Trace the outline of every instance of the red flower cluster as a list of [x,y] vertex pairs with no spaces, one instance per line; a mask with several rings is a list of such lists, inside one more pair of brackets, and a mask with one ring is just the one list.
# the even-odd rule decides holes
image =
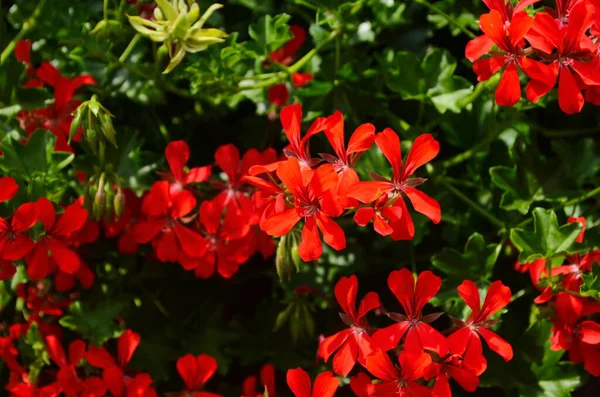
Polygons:
[[[522,0],[515,6],[508,0],[483,0],[490,12],[481,16],[479,22],[484,35],[472,40],[466,47],[466,57],[474,63],[473,68],[480,81],[485,81],[504,68],[495,96],[498,106],[514,106],[522,97],[518,70],[521,69],[530,79],[526,87],[526,96],[529,101],[536,102],[554,88],[558,79],[558,98],[560,108],[567,114],[580,113],[585,101],[600,105],[600,63],[598,43],[595,39],[600,29],[600,19],[596,18],[600,10],[598,2],[587,0],[556,1],[556,8],[544,7],[544,11],[539,11],[532,17],[524,9],[540,0]],[[581,91],[585,90],[585,98]]]
[[[42,370],[34,380],[18,360],[18,350],[14,348],[13,341],[19,337],[0,337],[0,357],[11,371],[10,380],[6,387],[12,397],[53,397],[61,395],[68,397],[100,397],[108,395],[115,397],[156,397],[157,393],[152,385],[153,381],[149,374],[137,371],[132,371],[127,368],[141,340],[140,335],[128,329],[118,338],[116,348],[116,357],[110,353],[107,345],[99,347],[92,345],[87,346],[83,340],[78,339],[70,342],[66,354],[59,336],[51,335],[45,337],[46,349],[51,360],[59,370]],[[200,391],[217,370],[217,362],[213,357],[203,354],[196,357],[188,353],[177,361],[177,369],[184,382],[184,391],[167,394],[175,396],[186,396],[190,395],[212,397],[221,397],[216,394]]]
[[[150,243],[158,260],[162,262],[178,262],[185,270],[194,270],[197,277],[208,278],[217,272],[224,277],[230,277],[236,273],[240,265],[247,261],[254,253],[261,252],[265,258],[273,254],[274,242],[256,226],[260,219],[253,206],[248,185],[244,179],[250,167],[268,163],[276,159],[275,150],[269,149],[262,153],[253,148],[242,156],[234,145],[219,146],[215,154],[215,163],[225,175],[225,180],[210,179],[211,166],[198,167],[186,170],[186,165],[189,159],[189,146],[181,140],[169,143],[165,151],[170,173],[161,174],[164,180],[156,182],[142,199],[141,208],[135,199],[127,205],[122,218],[108,225],[111,237],[121,234],[119,246],[122,253],[136,253],[137,244]],[[197,196],[199,191],[192,186],[206,181],[206,189],[217,189],[214,199],[202,201],[199,206]]]
[[[567,256],[564,264],[552,268],[549,276],[545,259],[540,259],[528,264],[516,264],[517,271],[529,272],[532,283],[541,293],[533,302],[540,304],[548,303],[554,310],[554,316],[550,319],[553,323],[552,350],[569,350],[569,358],[574,364],[583,363],[586,370],[594,376],[600,376],[600,324],[588,317],[600,312],[600,303],[579,295],[583,282],[582,275],[592,273],[592,263],[600,263],[600,250],[594,250],[585,254],[576,254]],[[583,225],[583,229],[576,241],[580,243],[584,241],[586,221],[584,217],[575,218],[570,217],[568,223],[578,222]]]
[[[343,278],[335,286],[335,296],[343,312],[339,315],[349,328],[324,339],[319,345],[319,354],[326,362],[333,355],[333,369],[338,375],[347,376],[358,363],[379,380],[375,383],[363,372],[351,378],[351,387],[357,396],[389,397],[394,396],[451,396],[449,378],[454,379],[463,389],[473,392],[479,384],[479,376],[487,369],[487,362],[483,354],[481,339],[485,340],[489,348],[508,361],[512,359],[513,353],[511,346],[489,328],[499,321],[490,318],[509,303],[511,296],[510,290],[499,281],[492,282],[482,305],[476,283],[466,280],[458,288],[458,293],[472,311],[466,320],[452,319],[455,325],[447,338],[429,324],[439,318],[443,313],[422,314],[423,307],[437,294],[441,286],[441,279],[428,271],[421,272],[416,281],[411,271],[404,269],[390,273],[388,286],[404,310],[404,314],[387,312],[382,308],[377,294],[371,291],[364,297],[357,311],[356,306],[358,283],[357,277]],[[366,315],[375,309],[383,310],[395,324],[377,330],[367,324]],[[390,352],[400,362],[398,367],[386,352]],[[432,390],[424,383],[435,379]]]
[[[51,274],[55,274],[55,287],[57,291],[63,292],[72,290],[77,279],[84,288],[90,288],[94,281],[94,274],[75,250],[79,245],[96,241],[99,232],[97,224],[88,220],[88,214],[79,201],[65,207],[63,213],[57,216],[55,205],[43,197],[35,202],[23,204],[17,208],[11,218],[7,219],[0,218],[0,279],[4,280],[12,278],[16,271],[15,263],[23,259],[27,265],[27,271],[31,280],[40,280]],[[14,198],[18,191],[18,185],[12,177],[1,177],[0,182],[0,202]],[[32,238],[32,229],[39,221],[43,231],[34,242]]]
[[[265,66],[275,63],[287,66],[292,63],[296,54],[303,44],[306,38],[306,30],[300,26],[293,24],[290,28],[293,38],[287,41],[283,46],[269,54],[269,60],[265,61]],[[285,106],[289,99],[289,91],[286,84],[277,84],[268,88],[268,102],[277,107]],[[297,72],[292,74],[292,82],[295,87],[300,87],[304,86],[314,79],[312,73],[303,73]]]
[[[302,109],[300,103],[284,107],[280,115],[282,126],[290,144],[283,150],[287,159],[266,165],[251,167],[245,180],[259,190],[252,196],[261,215],[259,224],[261,229],[271,236],[283,236],[290,232],[298,222],[303,221],[301,242],[298,248],[299,256],[305,261],[317,260],[323,251],[319,231],[328,245],[337,250],[345,248],[346,242],[344,231],[333,219],[340,216],[346,211],[356,211],[355,220],[361,227],[374,220],[374,229],[381,235],[389,235],[396,240],[412,239],[414,235],[414,225],[402,196],[406,195],[417,211],[423,213],[435,223],[441,221],[440,205],[433,199],[415,188],[424,182],[424,178],[410,178],[417,169],[435,157],[439,151],[439,143],[429,134],[422,135],[415,140],[407,159],[403,163],[399,139],[396,133],[389,128],[376,135],[374,125],[364,124],[357,128],[346,147],[344,136],[343,116],[338,112],[326,118],[322,117],[316,119],[302,138],[301,133]],[[361,155],[371,147],[374,141],[393,167],[391,180],[371,172],[375,181],[360,181],[354,167]],[[322,154],[320,158],[313,158],[310,153],[308,139],[323,130],[336,155]]]
[[[53,88],[54,96],[54,102],[46,108],[33,110],[25,110],[18,113],[17,117],[23,129],[29,136],[38,129],[50,130],[57,138],[55,146],[55,151],[62,151],[73,152],[72,148],[67,144],[73,119],[72,112],[82,103],[74,98],[75,90],[84,85],[96,85],[94,78],[89,75],[81,75],[72,79],[61,75],[60,71],[48,62],[44,62],[36,69],[31,63],[31,42],[27,40],[20,40],[17,44],[15,50],[16,59],[27,65],[27,71],[30,79],[24,84],[24,88],[49,86]],[[79,142],[81,138],[81,128],[73,138],[74,142]]]

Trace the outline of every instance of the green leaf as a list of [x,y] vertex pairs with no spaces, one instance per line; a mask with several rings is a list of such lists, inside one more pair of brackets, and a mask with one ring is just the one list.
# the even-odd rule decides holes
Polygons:
[[600,265],[596,263],[592,264],[592,269],[591,273],[581,275],[583,282],[580,292],[581,295],[590,297],[599,301],[600,301]]
[[330,93],[334,86],[331,82],[314,81],[309,84],[301,88],[296,91],[296,95],[300,97],[318,97],[325,96]]
[[120,334],[120,329],[114,321],[115,316],[120,313],[121,309],[120,305],[113,303],[105,303],[93,308],[84,305],[77,301],[69,307],[70,314],[65,316],[59,320],[60,325],[73,331],[81,333],[85,339],[89,339],[94,344],[98,346],[104,344],[108,339],[115,338]]
[[286,14],[281,14],[274,17],[267,15],[260,18],[258,22],[249,26],[249,35],[257,44],[259,48],[263,50],[263,54],[267,55],[280,47],[293,37],[288,24],[290,16]]
[[544,199],[543,193],[535,178],[530,174],[524,171],[519,167],[496,166],[489,169],[492,182],[498,187],[504,191],[501,201],[500,207],[506,210],[516,210],[523,214],[527,213],[531,205],[534,201],[539,201]]
[[422,61],[412,52],[394,52],[389,50],[378,60],[383,70],[385,80],[389,89],[400,94],[403,99],[412,99],[426,102],[431,104],[442,114],[449,110],[458,114],[464,106],[461,101],[473,92],[472,84],[464,78],[454,75],[457,66],[456,59],[451,56],[448,51],[436,48],[429,50]]
[[550,258],[557,255],[566,253],[567,250],[575,241],[582,229],[582,225],[578,222],[567,224],[559,227],[556,215],[553,211],[540,208],[534,208],[533,215],[534,231],[528,231],[521,229],[512,229],[510,233],[510,238],[512,242],[520,251],[519,261],[522,263],[528,263],[536,259],[545,258]]
[[452,248],[444,248],[440,254],[436,255],[432,258],[432,264],[437,268],[447,274],[463,279],[467,278],[472,279],[479,278],[486,279],[490,277],[495,264],[501,249],[501,244],[486,244],[482,235],[478,233],[474,233],[469,238],[465,246],[463,253]]

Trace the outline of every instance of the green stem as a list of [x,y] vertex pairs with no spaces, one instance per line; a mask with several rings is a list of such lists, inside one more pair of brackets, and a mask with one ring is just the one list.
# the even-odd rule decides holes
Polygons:
[[428,8],[432,11],[436,13],[446,19],[450,24],[454,26],[460,30],[472,39],[478,37],[472,32],[467,29],[459,23],[451,16],[443,11],[433,4],[426,0],[415,0],[415,2],[420,4]]
[[40,0],[37,5],[35,9],[29,18],[25,20],[20,30],[17,34],[8,44],[4,49],[0,55],[0,66],[4,64],[8,58],[12,53],[18,41],[22,39],[25,35],[35,27],[37,23],[37,18],[41,15],[42,9],[47,0]]
[[103,17],[104,21],[108,21],[108,6],[109,0],[104,0],[103,3]]
[[488,211],[472,200],[465,195],[459,190],[452,185],[446,180],[442,180],[442,185],[446,188],[458,198],[470,206],[470,207],[497,227],[504,228],[504,222],[503,222]]
[[484,139],[471,148],[466,151],[459,154],[447,160],[442,163],[442,169],[446,169],[453,166],[461,163],[471,158],[480,152],[484,148],[486,147],[498,138],[498,137],[504,130],[498,127],[495,132]]
[[131,53],[142,36],[138,33],[132,38],[132,39],[124,51],[119,58],[118,57],[119,62],[124,63],[128,58]]
[[99,164],[101,169],[103,169],[105,164],[105,144],[103,138],[99,139]]
[[530,126],[532,129],[540,131],[545,137],[552,138],[565,138],[577,136],[591,135],[595,135],[599,133],[600,129],[596,127],[578,129],[562,130],[556,130],[548,129],[544,127],[535,124]]
[[[580,203],[594,197],[595,196],[600,195],[600,187],[598,187],[588,192],[582,196],[572,199],[562,204],[553,207],[552,209],[553,211]],[[525,226],[532,222],[532,216],[516,225],[514,228],[520,228]]]
[[317,54],[323,47],[336,37],[339,33],[338,31],[334,31],[322,42],[318,46],[314,48],[306,54],[294,64],[288,68],[286,72],[279,72],[273,77],[269,79],[250,86],[242,86],[238,88],[240,92],[241,91],[263,88],[269,87],[280,82],[284,78],[288,75],[292,75],[298,71],[307,63],[311,60],[313,56]]
[[330,42],[337,37],[340,32],[338,31],[333,31],[329,36],[318,45],[306,54],[294,64],[287,69],[290,75],[299,71],[306,64],[311,60],[314,55],[315,55],[324,47]]
[[554,284],[552,274],[552,259],[550,258],[546,258],[546,267],[547,275],[549,286],[553,288],[554,286]]

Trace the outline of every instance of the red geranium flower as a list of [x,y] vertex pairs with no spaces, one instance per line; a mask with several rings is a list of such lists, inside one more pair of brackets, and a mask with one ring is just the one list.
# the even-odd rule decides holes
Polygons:
[[450,354],[440,363],[434,363],[430,366],[430,370],[434,373],[435,378],[435,383],[433,387],[433,395],[436,397],[452,397],[451,387],[450,389],[449,379],[453,378],[465,391],[472,392],[476,390],[480,383],[479,379],[475,373],[467,368],[464,367],[462,357],[456,354]]
[[479,291],[476,284],[469,280],[465,280],[458,288],[458,293],[472,311],[465,322],[453,319],[460,328],[448,337],[448,342],[452,353],[463,355],[463,365],[479,375],[485,371],[487,363],[482,354],[482,346],[480,338],[484,339],[490,348],[508,362],[513,356],[513,351],[511,345],[488,328],[498,321],[490,320],[491,316],[503,308],[510,302],[511,296],[510,289],[498,281],[493,282],[488,289],[483,305],[481,305]]
[[494,56],[476,61],[473,68],[478,77],[478,81],[486,81],[503,67],[505,69],[495,94],[496,103],[501,106],[514,106],[521,97],[521,88],[518,73],[518,66],[522,67],[531,77],[546,81],[551,80],[552,76],[544,73],[545,65],[524,56],[522,51],[523,39],[530,29],[534,21],[526,12],[518,12],[512,18],[507,28],[499,11],[493,10],[489,14],[481,15],[480,24],[482,30],[500,49],[503,53],[502,55]]
[[184,190],[175,193],[171,192],[167,181],[154,182],[149,193],[143,198],[142,212],[149,217],[135,225],[133,231],[137,242],[141,244],[151,242],[157,257],[161,262],[177,262],[184,255],[191,257],[199,257],[202,253],[199,249],[202,243],[201,236],[187,227],[182,223],[196,206],[196,199],[191,192]]
[[[269,364],[265,364],[261,369],[260,374],[260,380],[266,395],[270,397],[277,397],[277,394],[275,386],[275,369],[273,365]],[[243,388],[243,397],[263,397],[263,392],[256,392],[257,384],[257,378],[254,376],[249,376],[244,380],[242,390]]]
[[17,209],[10,220],[10,223],[6,220],[0,217],[0,255],[4,260],[13,261],[21,259],[35,246],[29,235],[29,230],[37,223],[39,215],[38,206],[34,203],[25,203]]
[[556,299],[555,310],[556,317],[554,321],[551,349],[555,351],[565,349],[569,351],[569,357],[572,362],[577,364],[583,362],[587,371],[594,376],[600,376],[600,324],[591,320],[586,320],[585,317],[600,312],[600,302],[591,302],[584,298],[577,297],[567,293],[559,292]]
[[391,225],[394,230],[392,237],[396,239],[412,239],[414,235],[414,224],[406,208],[401,193],[405,194],[413,204],[415,210],[430,218],[436,225],[441,219],[441,211],[438,202],[415,188],[424,182],[424,178],[410,178],[417,169],[437,156],[439,149],[439,143],[429,134],[421,135],[414,141],[405,163],[403,164],[399,137],[393,130],[388,128],[376,135],[375,142],[392,166],[393,174],[391,180],[372,173],[377,181],[357,182],[350,190],[348,195],[364,203],[370,203],[385,195],[397,202],[402,211],[402,216],[399,221]]
[[593,24],[593,7],[585,2],[577,2],[570,11],[568,25],[564,25],[545,12],[536,14],[533,30],[540,36],[540,40],[530,40],[532,47],[544,53],[549,54],[555,49],[557,50],[556,59],[545,68],[552,72],[547,74],[553,78],[549,80],[541,80],[533,76],[527,87],[527,96],[530,101],[535,102],[550,91],[554,87],[558,75],[558,88],[559,106],[566,114],[572,114],[580,112],[584,103],[584,97],[581,90],[589,86],[600,86],[600,71],[592,61],[597,58],[597,46],[584,34]]
[[211,393],[200,391],[208,380],[213,376],[217,369],[217,361],[211,356],[204,354],[195,357],[191,354],[188,354],[178,359],[177,364],[177,370],[179,373],[185,384],[185,393],[182,395],[192,395],[198,397],[219,397],[219,395]]
[[86,352],[86,343],[82,340],[75,340],[69,344],[68,353],[68,359],[65,353],[60,341],[55,335],[46,336],[46,343],[49,355],[52,360],[59,368],[57,376],[57,380],[60,385],[67,396],[77,397],[83,386],[82,382],[79,378],[76,372],[76,368],[84,357]]
[[103,370],[102,378],[106,386],[115,397],[127,395],[127,397],[140,395],[145,397],[146,395],[142,393],[137,394],[128,392],[134,390],[140,386],[144,390],[148,389],[152,381],[146,373],[142,378],[136,379],[139,375],[133,379],[125,375],[126,368],[142,338],[138,334],[128,329],[122,333],[117,342],[117,361],[112,357],[105,347],[90,346],[88,351],[85,356],[89,364]]
[[189,144],[181,140],[170,142],[165,149],[165,156],[170,168],[171,173],[161,173],[161,176],[171,184],[172,194],[185,188],[188,184],[202,182],[207,180],[211,173],[211,166],[195,167],[186,172],[185,168],[190,156]]
[[339,380],[333,376],[332,372],[324,372],[318,375],[312,388],[311,387],[311,381],[309,376],[305,371],[300,368],[288,370],[286,378],[288,385],[296,397],[332,397],[339,386]]
[[302,232],[302,240],[298,248],[299,256],[306,262],[318,259],[322,252],[322,245],[318,230],[322,232],[325,242],[337,251],[346,247],[346,241],[344,232],[340,226],[330,218],[340,216],[343,210],[337,203],[334,191],[336,187],[338,177],[331,164],[321,166],[315,171],[311,170],[301,171],[299,161],[294,157],[290,157],[287,161],[279,164],[277,168],[277,174],[293,197],[293,207],[271,215],[263,222],[264,231],[270,235],[279,237],[289,233],[294,226],[303,218],[305,222]]
[[310,155],[308,139],[312,136],[323,131],[326,125],[326,118],[322,117],[318,117],[312,124],[304,136],[301,139],[302,105],[298,104],[289,105],[282,109],[280,115],[281,122],[285,135],[290,143],[283,151],[287,158],[293,157],[298,160],[302,168],[311,167],[319,163],[321,160],[313,160]]
[[[491,11],[495,11],[499,13],[502,19],[504,26],[511,24],[513,16],[523,11],[528,6],[538,2],[541,0],[520,0],[516,6],[513,5],[512,0],[483,0],[484,3]],[[470,41],[467,45],[465,53],[466,54],[466,58],[473,62],[485,55],[492,49],[494,42],[486,33]]]
[[423,316],[421,312],[423,308],[437,293],[441,286],[441,279],[428,270],[420,273],[416,282],[412,273],[407,269],[391,272],[388,278],[388,286],[404,309],[405,315],[394,313],[388,313],[389,317],[397,322],[397,324],[378,330],[373,334],[372,341],[374,346],[386,351],[396,348],[406,334],[404,345],[405,349],[416,349],[420,351],[424,349],[431,350],[440,356],[445,356],[448,351],[447,341],[444,336],[428,324],[438,318],[442,313],[438,313]]
[[[43,62],[40,67],[36,70],[35,75],[40,81],[54,88],[54,102],[47,108],[29,111],[21,111],[17,116],[23,128],[29,136],[38,128],[49,130],[56,136],[55,150],[62,151],[73,152],[67,142],[70,135],[70,129],[73,118],[72,113],[79,106],[81,102],[73,98],[76,90],[83,85],[95,85],[97,84],[93,77],[89,75],[82,75],[78,76],[73,79],[63,76],[53,65],[48,62]],[[77,143],[81,138],[81,128],[78,133],[72,138]]]
[[399,356],[400,368],[394,365],[388,355],[381,350],[378,349],[366,358],[365,366],[370,373],[382,381],[380,383],[372,385],[368,388],[370,397],[428,397],[432,395],[431,390],[415,381],[422,377],[424,373],[431,363],[431,357],[425,353],[418,353],[414,352],[410,353],[404,352]]
[[346,377],[358,361],[363,364],[366,357],[372,352],[371,345],[371,339],[368,332],[368,324],[365,317],[368,312],[380,306],[379,298],[376,293],[370,292],[364,297],[357,312],[356,307],[356,298],[358,287],[358,280],[353,274],[350,278],[342,277],[335,286],[335,296],[344,313],[339,313],[342,320],[349,328],[325,339],[320,343],[318,353],[325,361],[336,351],[333,361],[333,368],[336,373]]
[[364,152],[372,147],[375,137],[375,126],[369,123],[363,124],[356,129],[350,139],[347,148],[346,147],[344,136],[344,119],[341,112],[336,111],[333,115],[329,116],[326,121],[325,134],[335,152],[338,157],[328,154],[319,154],[322,158],[333,165],[335,170],[339,176],[337,190],[343,201],[341,204],[345,207],[352,207],[357,205],[356,200],[345,197],[351,186],[360,181],[358,175],[353,168]]
[[194,269],[197,277],[207,278],[212,276],[217,270],[221,276],[228,278],[237,272],[239,265],[247,260],[245,245],[242,239],[249,233],[250,227],[248,217],[233,209],[226,211],[224,216],[224,206],[215,200],[202,202],[199,212],[199,219],[201,238],[195,247],[199,254],[197,258],[180,258],[180,262],[186,271]]
[[[79,257],[68,245],[68,238],[84,226],[88,216],[88,212],[79,203],[75,203],[66,207],[64,213],[57,218],[54,206],[51,202],[44,198],[40,198],[36,203],[39,213],[39,219],[43,226],[45,233],[36,241],[35,246],[25,258],[28,265],[28,273],[33,280],[38,280],[43,278],[54,270],[56,266],[62,271],[69,274],[73,274],[80,268],[80,261]],[[50,251],[51,256],[47,256]]]

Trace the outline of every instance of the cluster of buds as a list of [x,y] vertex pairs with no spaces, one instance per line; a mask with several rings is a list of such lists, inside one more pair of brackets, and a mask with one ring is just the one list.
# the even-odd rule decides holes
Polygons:
[[113,172],[102,172],[92,176],[89,180],[84,193],[84,207],[95,220],[105,219],[108,223],[114,217],[118,219],[123,213],[125,205],[125,196],[120,186],[118,177]]
[[70,131],[69,142],[74,137],[82,126],[85,139],[94,153],[101,152],[101,157],[103,157],[103,150],[105,147],[104,139],[116,147],[116,133],[111,118],[114,117],[109,111],[99,103],[95,94],[91,99],[82,103],[75,111],[73,120]]
[[186,53],[195,53],[206,49],[209,45],[223,42],[228,36],[225,32],[214,28],[202,28],[209,18],[217,9],[224,7],[220,4],[213,4],[201,16],[199,5],[192,0],[156,0],[158,7],[154,9],[154,20],[149,20],[139,16],[127,16],[133,28],[141,34],[148,37],[153,41],[163,43],[169,53],[170,61],[163,73],[169,73],[182,61]]

